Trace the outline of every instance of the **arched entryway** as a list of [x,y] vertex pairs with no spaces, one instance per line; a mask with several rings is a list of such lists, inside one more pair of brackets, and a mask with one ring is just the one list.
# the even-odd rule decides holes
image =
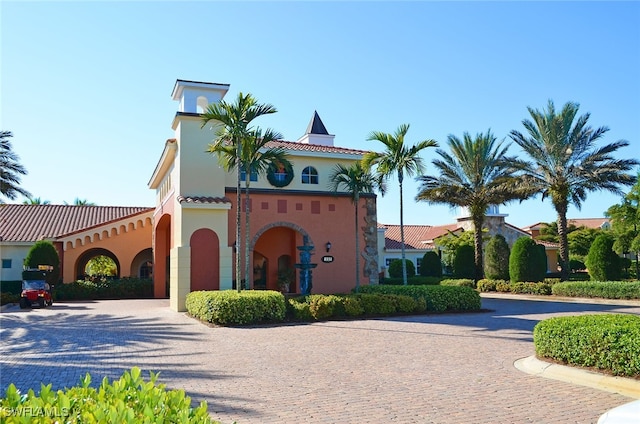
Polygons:
[[[297,246],[302,244],[303,236],[308,235],[302,228],[294,224],[283,222],[277,222],[268,225],[259,230],[254,237],[251,244],[252,249],[254,252],[254,287],[256,281],[255,277],[256,265],[256,260],[259,260],[261,265],[265,263],[264,279],[258,288],[264,288],[270,290],[286,291],[292,293],[299,292],[299,285],[296,276],[294,265],[298,256]],[[279,284],[287,273],[291,278],[288,290],[284,290]]]
[[153,275],[154,283],[154,297],[158,298],[163,297],[169,297],[170,291],[170,265],[171,235],[171,215],[165,214],[158,219],[155,229],[154,240],[154,263],[155,271]]
[[91,259],[101,256],[105,256],[112,260],[115,264],[116,267],[115,274],[111,276],[115,278],[120,278],[121,274],[121,269],[120,264],[118,259],[114,253],[106,249],[100,248],[94,248],[86,251],[79,256],[76,262],[75,267],[75,273],[76,279],[80,280],[85,279],[87,273],[86,272],[87,265]]
[[219,290],[220,286],[220,262],[219,239],[216,233],[212,229],[203,228],[194,232],[190,239],[191,260],[190,267],[190,291],[207,290]]
[[143,279],[149,279],[153,277],[153,252],[151,248],[143,250],[136,255],[131,264],[130,269],[130,276],[132,276]]

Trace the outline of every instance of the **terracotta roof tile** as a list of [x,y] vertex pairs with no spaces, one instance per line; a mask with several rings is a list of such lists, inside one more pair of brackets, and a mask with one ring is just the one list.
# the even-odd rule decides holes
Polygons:
[[189,196],[179,195],[177,198],[178,202],[182,203],[201,204],[226,203],[231,203],[230,199],[226,197]]
[[1,204],[0,209],[0,236],[3,241],[28,242],[36,241],[45,238],[49,239],[54,238],[118,220],[133,215],[153,211],[153,208],[145,207],[88,206],[62,205],[35,205]]
[[368,151],[361,150],[338,147],[303,143],[277,140],[267,143],[266,146],[272,148],[282,148],[287,150],[316,152],[327,153],[337,153],[359,155],[364,155]]
[[[450,231],[454,231],[460,228],[456,222],[451,224],[437,226],[419,225],[404,225],[405,245],[405,249],[418,250],[432,249],[433,245],[432,241],[437,238],[446,234]],[[379,225],[379,228],[385,228],[385,249],[401,249],[401,237],[399,225]]]

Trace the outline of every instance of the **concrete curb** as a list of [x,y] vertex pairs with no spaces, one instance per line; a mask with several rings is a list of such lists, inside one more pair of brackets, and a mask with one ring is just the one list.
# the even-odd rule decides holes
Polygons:
[[587,370],[547,362],[540,360],[534,356],[530,356],[515,361],[514,365],[517,369],[526,373],[552,379],[594,388],[601,390],[619,394],[637,399],[640,399],[640,380],[629,378],[611,376]]

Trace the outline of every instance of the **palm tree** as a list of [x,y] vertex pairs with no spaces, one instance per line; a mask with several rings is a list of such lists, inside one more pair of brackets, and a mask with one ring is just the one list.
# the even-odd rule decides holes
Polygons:
[[[78,206],[95,206],[96,204],[85,199],[81,199],[77,197],[74,200],[73,205]],[[70,205],[66,202],[64,202],[65,205]]]
[[11,200],[15,199],[18,194],[28,198],[32,195],[29,192],[19,186],[21,176],[27,174],[26,169],[18,162],[19,158],[12,150],[10,139],[13,135],[11,131],[0,131],[0,193]]
[[29,197],[28,199],[23,201],[24,206],[25,205],[49,205],[51,201],[47,200],[42,200],[40,197],[32,198]]
[[376,152],[369,152],[364,155],[363,160],[363,167],[368,168],[373,165],[377,165],[376,172],[382,179],[387,180],[396,172],[399,181],[400,197],[400,219],[403,284],[407,285],[407,276],[405,258],[405,250],[403,216],[403,181],[405,172],[407,176],[421,175],[424,171],[423,161],[419,156],[420,152],[429,147],[437,147],[437,142],[430,139],[424,140],[411,147],[405,145],[404,140],[407,132],[409,128],[409,124],[401,124],[394,134],[389,134],[375,131],[371,132],[367,140],[370,141],[381,141],[385,146],[386,150],[380,153]]
[[565,104],[561,111],[557,114],[553,103],[550,99],[546,110],[527,108],[533,121],[526,119],[522,122],[528,134],[524,135],[516,130],[510,131],[510,136],[532,160],[524,168],[526,175],[525,182],[542,195],[542,200],[549,196],[558,216],[557,222],[560,245],[560,254],[563,280],[569,276],[569,257],[567,231],[567,213],[569,204],[574,204],[579,210],[588,192],[603,190],[622,195],[620,185],[629,186],[634,184],[636,177],[627,173],[640,162],[635,159],[616,159],[611,155],[620,148],[629,145],[627,141],[621,139],[597,149],[596,144],[609,129],[605,126],[594,129],[587,125],[590,114],[588,113],[576,118],[579,107],[578,103],[569,102]]
[[349,167],[337,163],[329,177],[329,189],[335,192],[342,189],[350,194],[352,203],[354,204],[355,215],[355,219],[356,283],[355,289],[358,293],[360,285],[360,244],[358,227],[359,225],[359,205],[360,195],[364,193],[372,193],[377,190],[385,193],[385,186],[381,178],[377,177],[368,170],[363,167],[361,162],[356,162]]
[[522,200],[530,195],[518,182],[516,172],[519,168],[517,159],[506,156],[509,145],[503,146],[502,142],[496,144],[496,139],[489,129],[486,134],[478,133],[474,139],[466,132],[461,140],[453,135],[449,135],[448,142],[451,154],[440,149],[436,150],[441,159],[434,160],[433,165],[439,170],[440,176],[423,176],[418,179],[423,183],[415,200],[446,204],[454,207],[468,208],[474,226],[475,270],[476,281],[483,277],[483,248],[482,229],[487,209],[491,205],[499,205],[515,199]]
[[[249,125],[253,120],[260,116],[277,112],[276,108],[270,104],[260,104],[250,93],[244,94],[240,92],[235,102],[231,103],[222,100],[217,103],[210,104],[202,116],[202,127],[212,122],[218,129],[212,146],[230,144],[236,150],[236,157],[240,158],[242,153],[241,149],[243,141],[249,138],[252,130]],[[235,241],[236,245],[235,273],[237,290],[241,291],[241,266],[240,259],[241,217],[240,207],[241,197],[241,168],[237,166],[236,225]]]
[[[264,135],[259,127],[249,133],[248,137],[242,140],[239,161],[239,167],[245,175],[244,184],[245,192],[245,282],[250,288],[250,262],[249,258],[250,252],[249,246],[250,242],[250,183],[252,175],[265,175],[271,165],[291,166],[287,152],[281,147],[269,147],[270,143],[283,138],[281,134],[270,129],[265,130]],[[208,152],[217,154],[224,168],[229,171],[237,167],[238,159],[235,145],[219,144],[209,144]]]

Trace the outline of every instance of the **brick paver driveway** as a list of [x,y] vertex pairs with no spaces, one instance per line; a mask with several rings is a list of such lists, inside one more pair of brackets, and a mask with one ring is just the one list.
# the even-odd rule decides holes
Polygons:
[[15,307],[0,314],[0,390],[13,381],[20,389],[37,388],[42,381],[60,388],[76,385],[80,376],[90,371],[96,384],[105,376],[111,379],[133,366],[160,372],[160,382],[171,388],[183,388],[195,401],[206,400],[213,417],[226,423],[430,423],[595,423],[600,413],[633,399],[620,395],[525,374],[514,368],[513,361],[533,354],[532,329],[538,320],[552,316],[608,312],[640,313],[640,303],[614,305],[483,298],[483,307],[492,312],[438,315],[249,328],[213,328],[168,309],[167,300],[137,300],[55,303],[52,308],[23,311]]

